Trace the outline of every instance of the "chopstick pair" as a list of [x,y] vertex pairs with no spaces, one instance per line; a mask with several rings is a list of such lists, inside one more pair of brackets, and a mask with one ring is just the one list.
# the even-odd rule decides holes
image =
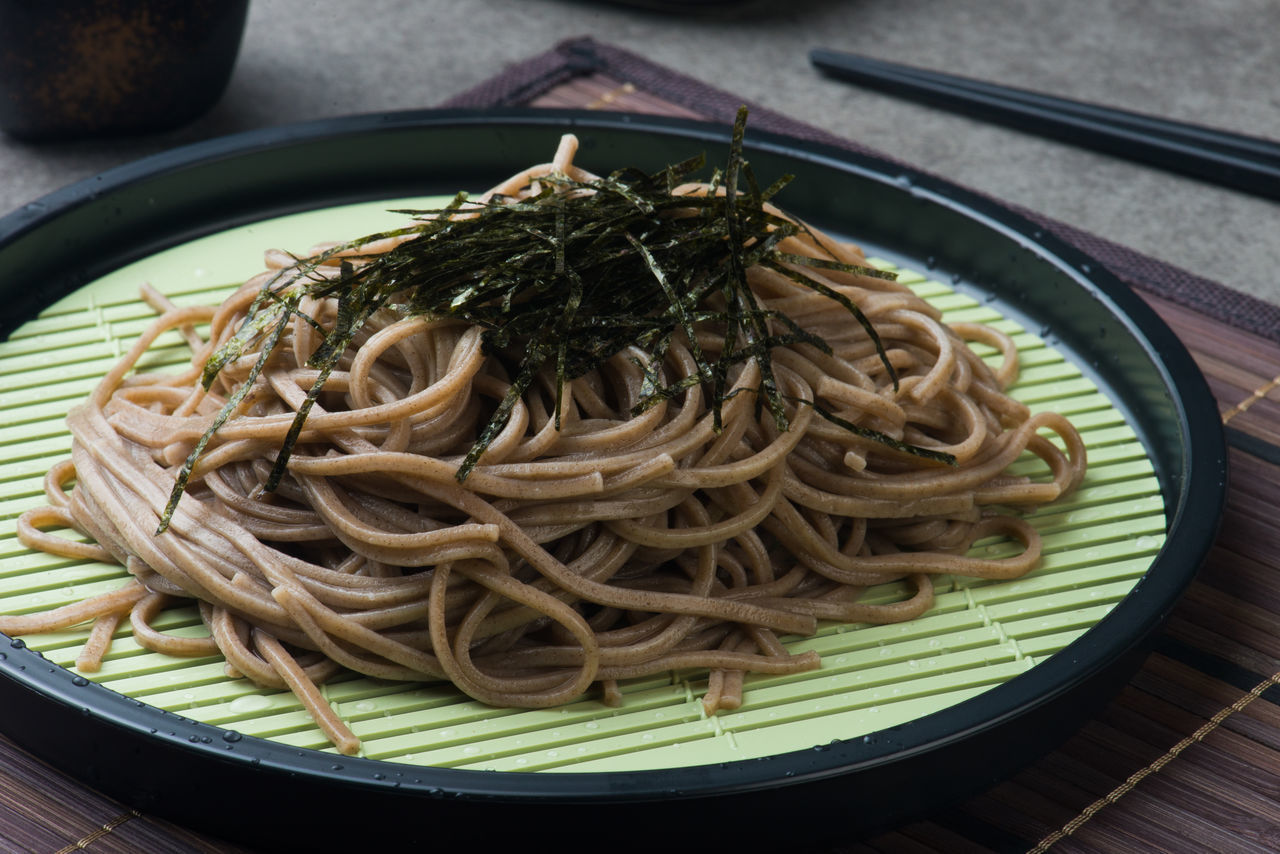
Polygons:
[[1005,86],[825,49],[814,49],[809,56],[814,66],[833,77],[1041,136],[1114,155],[1262,197],[1280,200],[1280,143]]

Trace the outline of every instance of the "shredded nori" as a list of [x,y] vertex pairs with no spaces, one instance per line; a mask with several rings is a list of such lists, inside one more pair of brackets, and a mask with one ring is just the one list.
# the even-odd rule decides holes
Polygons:
[[[676,194],[674,190],[705,166],[700,156],[650,174],[628,167],[596,180],[575,180],[559,174],[541,177],[537,194],[517,200],[497,198],[476,206],[461,193],[444,209],[400,211],[414,217],[413,225],[344,243],[284,271],[264,286],[240,329],[206,363],[201,381],[207,390],[222,369],[261,340],[258,361],[182,466],[158,530],[166,529],[196,463],[216,430],[239,408],[304,296],[337,298],[337,316],[330,330],[301,314],[325,336],[307,364],[319,373],[281,446],[264,490],[276,488],[311,408],[362,324],[384,307],[412,316],[455,317],[480,326],[487,352],[513,354],[518,362],[510,386],[456,471],[462,482],[506,423],[514,406],[545,366],[553,365],[557,386],[555,417],[559,426],[560,389],[565,380],[585,374],[628,346],[640,346],[648,356],[638,413],[696,383],[707,383],[717,430],[732,366],[753,358],[761,369],[755,404],[768,410],[782,431],[789,423],[769,358],[774,347],[804,342],[830,353],[830,346],[780,313],[763,308],[746,282],[746,269],[761,263],[840,303],[867,332],[896,388],[897,376],[869,319],[845,296],[786,266],[805,265],[885,278],[894,275],[877,269],[792,255],[776,249],[784,238],[806,231],[803,225],[770,213],[765,204],[792,179],[785,175],[762,191],[743,153],[746,108],[737,114],[725,170],[713,172],[706,195]],[[664,386],[658,372],[674,334],[686,335],[699,374]],[[893,449],[952,465],[951,455],[905,444],[877,431],[857,427],[816,406],[815,411],[832,422]],[[335,277],[314,274],[334,256],[386,237],[406,238],[390,252],[344,259]],[[724,337],[722,352],[711,362],[697,345],[696,327],[712,329]]]

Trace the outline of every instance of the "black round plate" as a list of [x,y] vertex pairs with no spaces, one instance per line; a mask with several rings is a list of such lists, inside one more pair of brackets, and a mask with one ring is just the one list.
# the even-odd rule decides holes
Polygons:
[[[472,828],[485,846],[616,839],[625,848],[715,838],[749,845],[854,838],[993,784],[1065,738],[1133,673],[1152,634],[1192,578],[1215,536],[1225,489],[1225,447],[1217,411],[1203,378],[1181,343],[1141,299],[1094,261],[998,204],[928,176],[846,151],[748,131],[747,155],[760,176],[797,175],[784,200],[788,209],[824,228],[855,237],[873,253],[920,268],[927,262],[1031,327],[1051,329],[1053,343],[1112,394],[1143,441],[1160,479],[1169,523],[1166,544],[1145,577],[1108,616],[1057,655],[972,700],[863,739],[733,763],[641,772],[528,774],[441,769],[355,759],[238,736],[167,713],[75,677],[15,641],[0,663],[0,729],[39,756],[127,804],[266,850],[330,850],[425,843]],[[565,130],[579,134],[583,161],[654,169],[704,151],[713,162],[729,143],[722,126],[640,116],[558,111],[422,111],[355,117],[260,130],[186,147],[125,166],[59,191],[0,220],[0,269],[19,272],[0,281],[4,335],[54,300],[121,265],[204,234],[263,218],[349,202],[481,188],[547,155]]]

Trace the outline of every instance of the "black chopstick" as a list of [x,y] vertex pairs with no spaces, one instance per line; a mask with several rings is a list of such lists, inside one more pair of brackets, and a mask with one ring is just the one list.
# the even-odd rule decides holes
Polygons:
[[1280,143],[1116,109],[826,49],[815,49],[809,54],[812,63],[827,75],[1037,135],[1103,152],[1270,199],[1280,199]]

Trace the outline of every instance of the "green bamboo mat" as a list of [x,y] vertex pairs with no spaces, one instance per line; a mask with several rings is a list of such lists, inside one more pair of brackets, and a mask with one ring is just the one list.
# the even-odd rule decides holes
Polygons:
[[[1102,390],[1039,337],[941,282],[905,269],[901,278],[942,310],[947,320],[987,322],[1011,332],[1018,344],[1024,370],[1012,394],[1035,410],[1052,408],[1070,417],[1082,432],[1090,454],[1089,474],[1078,494],[1029,516],[1045,538],[1043,565],[1021,580],[997,584],[941,577],[935,609],[911,623],[878,627],[827,625],[816,636],[789,641],[792,651],[817,650],[824,660],[821,670],[786,677],[748,677],[743,709],[707,718],[700,707],[706,675],[689,671],[626,683],[622,708],[606,708],[593,698],[553,710],[499,710],[471,701],[448,686],[399,684],[352,677],[324,686],[325,696],[363,741],[363,755],[374,759],[433,766],[516,771],[615,771],[663,768],[754,758],[874,733],[972,698],[1033,667],[1088,630],[1134,587],[1163,544],[1165,517],[1159,484],[1140,441]],[[55,304],[0,345],[0,613],[24,613],[56,607],[122,584],[121,568],[34,554],[17,543],[13,531],[18,514],[43,502],[41,480],[50,465],[68,455],[70,442],[62,420],[151,319],[150,310],[136,299],[138,286],[146,280],[181,304],[219,301],[229,285],[258,271],[263,247],[303,251],[320,240],[377,230],[402,220],[384,209],[436,205],[440,200],[408,199],[327,209],[245,226],[185,244],[116,271]],[[220,658],[176,659],[141,649],[123,629],[94,680],[120,693],[197,721],[299,747],[329,750],[327,742],[292,695],[225,678]],[[28,637],[26,642],[56,663],[71,668],[88,629]],[[147,355],[143,370],[184,363],[189,354],[174,332]],[[162,627],[178,633],[204,633],[193,607],[166,614]],[[1014,466],[1021,474],[1043,473],[1043,463],[1027,458]],[[900,593],[893,584],[869,593],[884,601]],[[997,554],[1008,545],[990,542],[975,548]]]

